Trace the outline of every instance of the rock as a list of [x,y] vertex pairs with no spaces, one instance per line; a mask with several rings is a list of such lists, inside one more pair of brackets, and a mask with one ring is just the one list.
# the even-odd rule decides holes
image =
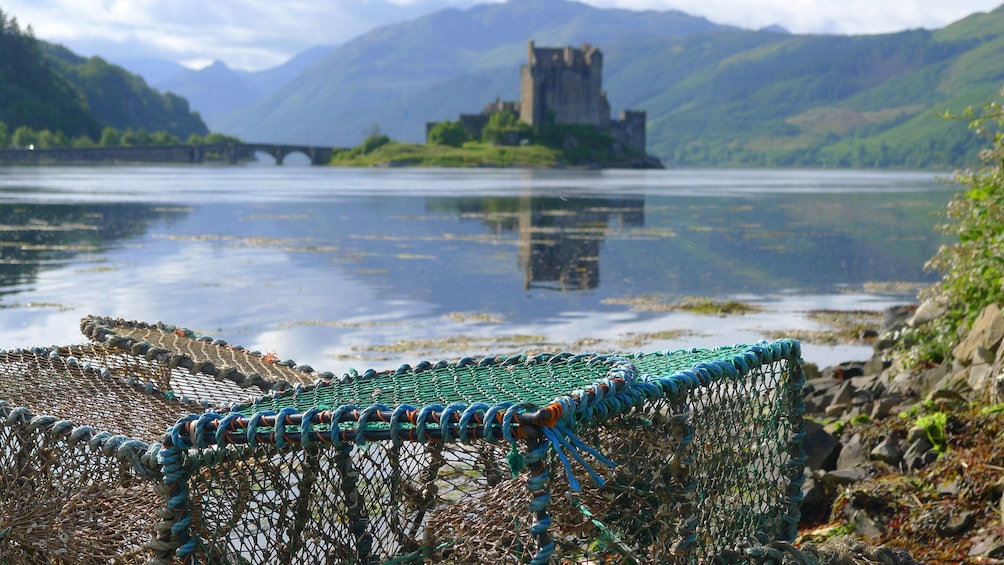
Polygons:
[[805,423],[806,435],[803,441],[803,446],[807,457],[806,466],[812,470],[835,470],[841,447],[840,442],[832,435],[823,429],[822,424],[809,420]]
[[854,511],[849,521],[853,524],[853,528],[855,536],[871,540],[881,537],[884,532],[880,524],[870,517],[863,511]]
[[1004,476],[1001,476],[990,488],[991,500],[1002,499],[1002,503],[1004,503]]
[[906,440],[908,444],[912,444],[920,440],[927,440],[927,432],[925,428],[921,426],[913,426],[908,430]]
[[883,354],[879,353],[875,353],[865,364],[863,368],[864,374],[869,376],[872,375],[876,375],[880,373],[885,369],[890,366],[891,362],[887,360]]
[[997,379],[992,370],[993,366],[987,363],[974,363],[968,370],[966,377],[966,381],[969,387],[976,393],[980,395],[994,391],[997,385]]
[[851,381],[847,380],[842,383],[835,395],[833,400],[833,404],[840,405],[849,405],[853,402],[854,394],[856,389]]
[[830,512],[830,501],[825,492],[824,488],[813,479],[809,478],[803,484],[801,491],[803,496],[803,499],[800,507],[802,518],[806,520],[817,520],[824,521]]
[[855,434],[843,447],[837,460],[836,469],[846,469],[865,465],[869,460],[868,451],[862,442],[860,434]]
[[939,495],[955,498],[959,495],[960,489],[959,478],[945,483],[942,483],[937,486],[937,491]]
[[825,416],[829,418],[840,418],[850,408],[850,404],[832,404],[828,406],[824,412]]
[[909,472],[921,469],[936,460],[938,455],[934,450],[932,445],[925,436],[917,440],[910,444],[903,456],[901,463],[905,470]]
[[966,532],[972,527],[975,521],[975,513],[972,511],[962,511],[964,512],[955,513],[950,516],[946,523],[937,527],[936,530],[939,535],[943,537],[948,537],[958,535]]
[[832,486],[842,486],[851,485],[860,481],[868,477],[868,470],[862,467],[854,467],[856,468],[842,469],[828,472],[823,475],[822,479],[825,484]]
[[912,317],[918,308],[918,304],[911,304],[907,305],[900,305],[887,308],[883,313],[882,331],[894,331],[901,328],[906,325],[907,321]]
[[923,302],[916,310],[906,323],[910,327],[917,327],[925,323],[932,321],[936,319],[945,313],[945,308],[932,299],[928,299]]
[[873,448],[869,454],[871,459],[880,461],[890,465],[898,465],[903,458],[903,454],[899,447],[898,442],[893,438],[888,438],[881,442]]
[[901,401],[898,397],[890,397],[886,398],[882,398],[874,403],[870,416],[874,420],[880,420],[887,417],[893,413],[893,409],[899,405]]
[[970,401],[964,396],[955,390],[949,389],[940,389],[929,394],[927,399],[939,407],[940,411],[953,412],[964,409],[968,406]]
[[952,351],[953,357],[966,365],[976,363],[993,363],[997,347],[1004,338],[1004,317],[998,304],[991,304],[985,308],[974,322],[969,332]]
[[981,530],[974,536],[972,545],[969,553],[969,557],[979,558],[1004,559],[1004,538],[999,534],[986,530]]

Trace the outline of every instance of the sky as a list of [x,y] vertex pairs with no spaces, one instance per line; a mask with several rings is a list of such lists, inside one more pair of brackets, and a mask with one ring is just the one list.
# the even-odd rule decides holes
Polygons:
[[[410,19],[447,7],[467,8],[475,4],[501,0],[51,0],[0,0],[0,11],[17,18],[22,26],[31,25],[37,38],[65,45],[82,56],[98,55],[113,62],[131,59],[148,58],[169,60],[197,69],[219,59],[234,69],[259,70],[276,66],[311,46],[341,44],[376,27]],[[914,28],[937,29],[977,11],[989,11],[1000,5],[1004,0],[583,0],[587,4],[604,8],[678,10],[719,23],[756,29],[776,23],[795,33],[863,34],[893,32]]]

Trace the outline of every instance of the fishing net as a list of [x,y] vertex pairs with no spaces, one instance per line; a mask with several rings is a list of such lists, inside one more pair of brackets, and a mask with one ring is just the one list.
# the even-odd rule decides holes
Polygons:
[[30,350],[0,351],[0,563],[139,563],[149,557],[148,543],[163,502],[155,490],[160,477],[155,450],[164,430],[181,416],[202,407],[171,399],[115,372],[80,361],[83,357],[100,358],[109,352],[99,347],[84,346],[77,348],[37,348]]
[[332,375],[171,326],[92,317],[81,324],[92,345],[0,353],[0,562],[232,563],[556,563],[757,561],[771,544],[783,544],[795,537],[804,463],[799,343],[789,340],[704,350],[636,354],[520,355],[400,366],[397,370]]

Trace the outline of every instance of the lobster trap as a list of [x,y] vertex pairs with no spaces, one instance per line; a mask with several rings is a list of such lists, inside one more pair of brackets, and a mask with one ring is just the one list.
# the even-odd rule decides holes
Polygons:
[[[235,564],[256,563],[659,563],[751,560],[751,542],[793,541],[797,530],[804,464],[800,349],[793,340],[701,350],[628,354],[540,354],[404,365],[394,370],[333,375],[243,349],[172,326],[87,317],[81,326],[94,345],[0,354],[0,449],[0,480],[49,492],[53,510],[30,520],[7,518],[26,490],[0,489],[0,562],[58,561],[72,552],[93,562],[201,563]],[[78,540],[80,547],[33,541],[25,523],[58,525],[62,538]],[[102,496],[105,503],[86,505],[93,516],[69,519],[78,498]],[[19,390],[21,373],[39,373]],[[32,357],[36,365],[18,365],[17,355]]]

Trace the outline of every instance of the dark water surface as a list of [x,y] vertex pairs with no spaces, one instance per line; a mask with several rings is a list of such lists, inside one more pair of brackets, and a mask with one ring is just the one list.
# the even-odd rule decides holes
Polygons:
[[[749,343],[777,331],[820,328],[805,313],[815,309],[876,310],[915,299],[910,286],[875,283],[925,283],[936,277],[921,268],[942,240],[932,229],[955,188],[932,174],[816,171],[631,171],[575,172],[500,170],[362,170],[296,167],[0,168],[0,348],[82,342],[77,321],[87,314],[172,323],[325,370],[385,368],[421,360],[548,350],[646,350]],[[763,306],[764,312],[724,318],[669,311],[667,304],[689,296],[739,299]],[[827,363],[867,356],[867,346],[805,346],[805,360]]]

